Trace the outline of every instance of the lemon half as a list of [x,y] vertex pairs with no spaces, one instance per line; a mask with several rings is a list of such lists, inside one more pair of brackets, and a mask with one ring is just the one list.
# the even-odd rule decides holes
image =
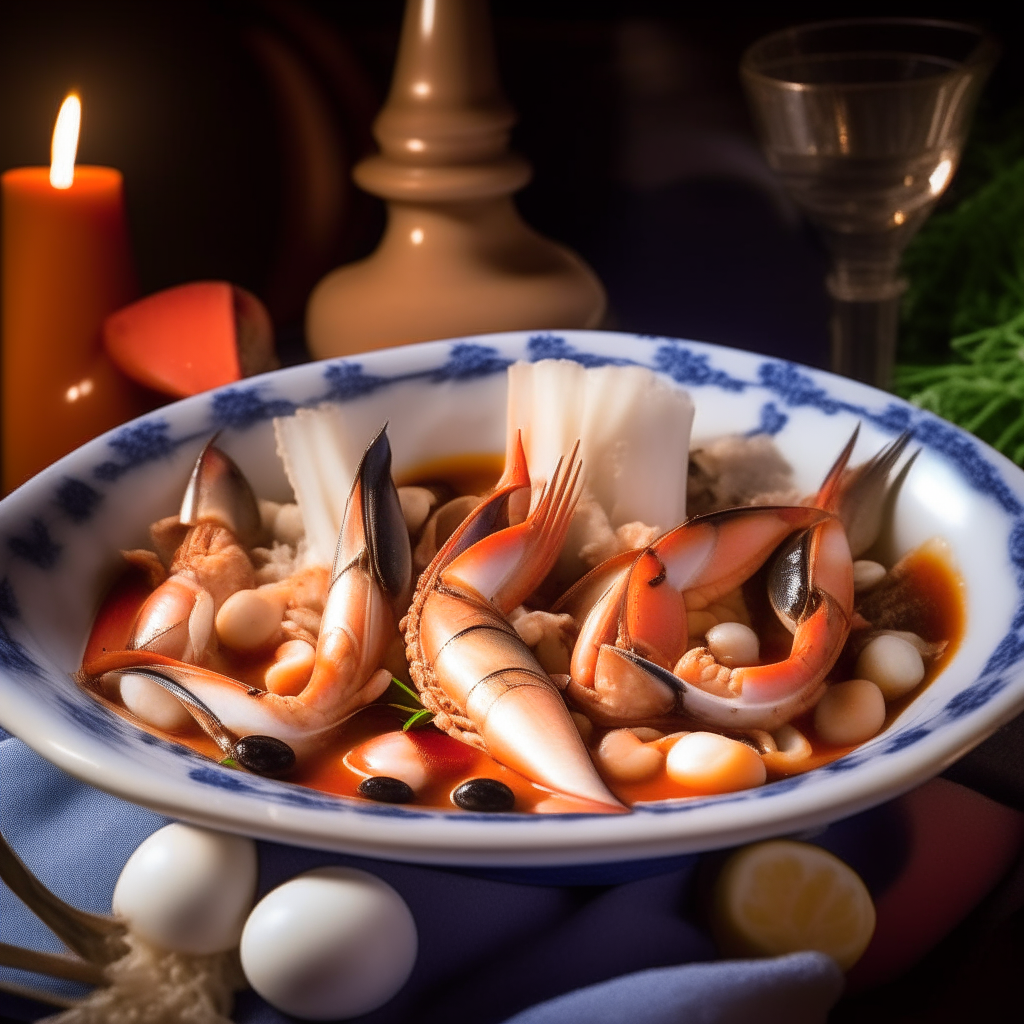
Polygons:
[[848,970],[861,957],[874,932],[876,916],[873,901],[863,881],[848,865],[819,847],[795,841],[777,840],[753,844],[730,856],[715,883],[712,927],[723,954],[734,956],[772,956],[813,949],[832,956],[843,970]]

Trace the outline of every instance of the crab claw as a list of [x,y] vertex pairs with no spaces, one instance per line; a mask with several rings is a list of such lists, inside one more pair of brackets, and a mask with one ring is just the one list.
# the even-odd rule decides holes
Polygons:
[[247,480],[235,462],[215,445],[217,434],[202,449],[193,468],[183,499],[178,519],[184,526],[196,526],[202,523],[212,523],[230,530],[245,547],[252,547],[257,543],[261,530],[260,514],[255,496]]
[[622,675],[632,674],[645,677],[645,685],[649,692],[661,691],[673,694],[674,711],[716,728],[741,731],[751,729],[772,730],[784,724],[813,704],[817,699],[823,686],[818,685],[808,690],[795,690],[776,699],[745,700],[713,694],[687,682],[666,669],[631,652],[609,649],[624,662]]
[[254,587],[254,572],[247,551],[259,538],[260,514],[250,485],[236,464],[214,444],[216,436],[203,447],[191,472],[178,519],[187,530],[173,557],[168,577],[155,589],[140,609],[129,642],[130,648],[151,650],[188,663],[201,664],[211,650],[215,615],[225,600],[237,591]]
[[[628,554],[629,564],[621,555],[598,567],[558,602],[555,609],[574,608],[579,614],[589,603],[572,656],[569,697],[589,715],[598,712],[594,699],[605,693],[609,702],[600,712],[602,722],[633,721],[650,717],[652,706],[662,702],[663,694],[650,698],[641,696],[643,686],[612,682],[617,673],[626,669],[620,659],[600,661],[606,646],[626,649],[671,669],[688,648],[687,610],[701,609],[748,579],[787,535],[831,517],[820,509],[808,507],[748,506],[695,517],[658,539],[649,548]],[[627,713],[626,694],[636,698],[635,717]]]
[[411,591],[412,575],[412,558],[407,527],[391,474],[392,455],[385,424],[367,446],[359,465],[342,522],[331,580],[332,588],[339,578],[352,564],[365,556],[367,570],[390,601],[396,615],[404,612]]
[[[384,426],[369,444],[357,469],[342,522],[330,586],[308,679],[298,678],[295,692],[281,694],[249,686],[194,664],[169,642],[183,627],[174,624],[150,643],[132,645],[135,649],[104,654],[83,667],[83,680],[94,683],[107,674],[132,674],[172,694],[229,756],[245,765],[282,762],[282,743],[299,757],[321,745],[331,729],[384,692],[392,675],[381,666],[387,647],[397,636],[397,618],[407,603],[411,585],[411,551],[398,497],[390,475],[391,453]],[[233,464],[207,445],[193,477],[199,498],[185,502],[203,508],[205,482],[231,482]],[[176,575],[161,585],[171,597],[185,599],[197,585],[191,576]],[[186,618],[189,630],[202,600],[198,598]],[[189,532],[203,530],[208,518]],[[214,529],[230,535],[228,528],[218,525]],[[146,605],[161,593],[158,587]]]
[[824,687],[824,680],[842,651],[849,632],[853,608],[852,563],[845,531],[839,519],[831,517],[800,534],[769,571],[769,590],[780,618],[795,633],[789,658],[776,663],[730,668],[719,664],[707,648],[691,649],[674,668],[673,674],[704,692],[703,698],[686,692],[686,711],[712,724],[727,727],[772,729],[815,704]]
[[379,696],[390,680],[390,673],[380,668],[388,644],[397,636],[397,621],[408,604],[412,573],[411,550],[398,496],[390,474],[391,450],[384,425],[367,447],[359,464],[342,521],[328,596],[322,618],[310,682],[295,699],[319,708],[327,719],[338,722]]
[[654,718],[664,714],[685,715],[713,727],[738,730],[751,729],[773,730],[814,705],[824,689],[824,680],[841,651],[849,631],[853,594],[849,555],[844,530],[838,520],[833,517],[800,534],[792,548],[798,558],[784,558],[782,563],[796,574],[784,596],[788,622],[795,635],[790,656],[778,663],[731,668],[719,664],[707,648],[692,648],[671,670],[633,651],[607,646],[601,648],[593,693],[570,682],[570,693],[581,706],[588,699],[598,713],[614,724],[615,717]]

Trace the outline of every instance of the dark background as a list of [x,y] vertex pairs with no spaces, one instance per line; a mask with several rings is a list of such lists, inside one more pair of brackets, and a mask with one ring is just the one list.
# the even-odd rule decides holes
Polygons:
[[[129,213],[143,293],[203,277],[232,280],[264,297],[286,343],[294,348],[308,291],[326,269],[371,251],[383,225],[381,205],[349,184],[350,166],[373,147],[369,124],[386,93],[403,6],[394,0],[132,3],[83,4],[59,1],[0,7],[0,168],[48,162],[52,121],[67,90],[79,88],[85,106],[79,160],[116,166],[125,173]],[[825,365],[828,308],[823,287],[824,255],[772,178],[754,138],[735,69],[743,49],[763,33],[802,21],[864,13],[929,15],[984,23],[1001,39],[1005,53],[982,102],[984,119],[1024,98],[1024,40],[1011,5],[945,4],[892,6],[781,4],[755,16],[723,6],[643,2],[519,2],[492,3],[502,80],[520,119],[513,144],[533,162],[535,179],[517,198],[524,217],[540,231],[577,249],[594,267],[609,289],[612,327],[726,343]]]
[[[349,184],[351,165],[372,149],[370,126],[386,92],[403,9],[397,0],[274,2],[73,3],[0,4],[0,168],[47,164],[54,117],[68,89],[79,89],[85,107],[79,160],[121,168],[143,293],[200,278],[229,279],[257,293],[270,305],[287,358],[300,357],[302,311],[309,289],[329,268],[372,251],[383,225],[382,205]],[[611,299],[611,327],[731,344],[823,366],[827,360],[827,311],[822,250],[775,182],[757,147],[735,70],[743,49],[762,34],[800,21],[878,13],[950,18],[984,24],[1000,39],[1004,53],[979,106],[978,123],[990,125],[1024,101],[1024,33],[1013,4],[812,5],[781,2],[756,15],[721,4],[497,0],[492,4],[501,77],[520,118],[513,144],[532,161],[536,177],[518,197],[520,210],[536,229],[577,249],[602,277]],[[1019,1003],[1024,914],[1002,919],[985,905],[903,982],[840,1005],[834,1022],[997,1019],[1007,1000]],[[997,782],[1021,774],[1000,762],[989,772]],[[1021,750],[1018,735],[996,753]],[[1006,802],[1022,806],[1016,790]]]

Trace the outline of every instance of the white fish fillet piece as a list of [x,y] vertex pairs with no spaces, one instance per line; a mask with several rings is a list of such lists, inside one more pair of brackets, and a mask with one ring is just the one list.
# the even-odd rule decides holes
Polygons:
[[535,496],[551,476],[559,459],[568,453],[580,435],[585,399],[585,369],[577,363],[567,360],[545,360],[538,363],[516,362],[508,368],[507,436],[511,436],[516,429],[521,431]]
[[[641,367],[584,367],[570,360],[545,360],[535,363],[517,362],[508,369],[507,430],[521,429],[535,496],[550,478],[559,459],[580,439],[585,487],[607,515],[613,529],[636,520],[667,531],[685,519],[687,464],[694,405],[687,393],[664,382],[654,372]],[[327,403],[273,421],[278,448],[305,526],[309,563],[331,564],[352,481],[369,437],[354,429],[340,406]]]
[[521,429],[529,469],[534,482],[549,480],[557,461],[580,438],[585,487],[603,508],[613,529],[635,520],[666,530],[678,525],[686,517],[686,489],[689,445],[694,413],[692,400],[686,391],[669,385],[651,370],[634,366],[585,368],[570,360],[545,360],[534,363],[516,363],[508,369],[508,430]]
[[308,563],[332,565],[339,532],[354,477],[368,438],[355,437],[339,406],[326,403],[313,409],[300,409],[293,416],[274,418],[277,451],[295,495],[306,531]]

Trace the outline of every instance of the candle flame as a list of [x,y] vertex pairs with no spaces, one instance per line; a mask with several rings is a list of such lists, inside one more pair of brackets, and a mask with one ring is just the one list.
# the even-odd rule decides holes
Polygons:
[[92,391],[94,386],[92,379],[86,378],[68,388],[65,393],[65,402],[72,403],[79,399],[88,396]]
[[948,183],[952,173],[952,161],[948,158],[944,158],[936,167],[929,178],[930,191],[933,195],[937,195],[943,191]]
[[81,116],[81,104],[78,96],[73,93],[68,95],[61,107],[57,117],[53,133],[51,153],[50,183],[54,188],[65,189],[71,187],[74,179],[75,161],[78,144]]

